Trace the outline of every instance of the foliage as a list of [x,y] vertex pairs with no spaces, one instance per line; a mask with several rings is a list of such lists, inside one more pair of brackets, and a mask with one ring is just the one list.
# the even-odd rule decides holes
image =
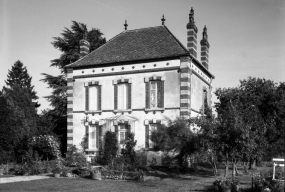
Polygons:
[[[220,123],[220,130],[222,130],[224,134],[224,139],[229,139],[225,146],[224,144],[224,149],[228,148],[229,152],[229,146],[235,146],[231,151],[232,154],[228,154],[233,158],[255,158],[264,154],[271,144],[276,144],[273,146],[281,149],[282,137],[284,138],[284,134],[282,134],[282,126],[284,127],[283,121],[284,113],[280,109],[285,110],[284,95],[284,83],[282,83],[278,86],[272,81],[263,79],[249,78],[246,80],[242,80],[240,86],[236,88],[222,89],[218,89],[215,93],[220,101],[219,103],[216,103],[216,107],[218,114],[218,120]],[[238,153],[239,157],[233,157]],[[234,144],[233,141],[237,141]]]
[[[5,81],[6,85],[11,88],[15,87],[13,86],[18,86],[22,89],[26,89],[28,93],[31,97],[33,100],[37,100],[38,98],[37,94],[36,96],[36,91],[34,90],[34,86],[31,85],[31,83],[32,77],[30,77],[26,68],[21,61],[20,62],[19,60],[15,62],[11,70],[8,70],[7,81]],[[35,106],[37,107],[41,106],[37,103],[35,103]]]
[[53,88],[52,94],[45,97],[51,104],[54,108],[54,113],[61,116],[66,114],[66,110],[67,100],[66,96],[67,86],[66,73],[65,66],[74,62],[78,60],[80,56],[80,48],[79,41],[83,38],[83,34],[87,31],[87,40],[90,44],[90,52],[96,49],[105,43],[106,39],[102,37],[103,35],[99,29],[92,28],[89,32],[87,29],[87,27],[85,24],[76,22],[77,21],[72,21],[71,29],[65,28],[61,34],[62,37],[54,37],[52,44],[55,48],[62,52],[59,58],[52,60],[51,67],[58,67],[61,71],[62,75],[54,76],[43,73],[45,77],[41,80],[47,83],[52,90]]
[[58,140],[55,136],[49,135],[39,135],[41,136],[33,137],[31,143],[31,144],[34,151],[38,151],[36,152],[44,159],[56,159],[60,157],[60,145]]
[[62,171],[63,170],[59,167],[57,167],[51,171],[55,174],[60,174]]
[[116,133],[109,131],[107,131],[105,135],[105,138],[103,152],[101,160],[101,164],[106,165],[112,162],[117,155],[118,149],[118,142]]
[[67,166],[75,166],[80,168],[82,167],[86,167],[87,163],[87,161],[84,153],[78,150],[76,146],[74,144],[73,146],[69,148],[66,154],[66,158],[64,160],[64,165]]
[[171,121],[168,122],[168,126],[163,125],[159,126],[157,130],[154,130],[151,134],[151,139],[154,143],[155,147],[159,150],[169,152],[171,151],[179,154],[177,157],[180,165],[182,166],[183,162],[186,161],[187,157],[192,154],[196,151],[198,150],[197,139],[198,139],[197,135],[190,130],[190,125],[187,120],[182,119],[178,119]]
[[38,114],[37,121],[37,125],[38,135],[52,135],[53,131],[53,130],[55,127],[55,120],[54,118],[49,111],[50,110],[43,110],[39,116]]
[[137,141],[134,140],[134,135],[133,133],[129,133],[126,140],[125,141],[125,146],[122,150],[121,148],[121,153],[125,158],[127,164],[137,164],[136,153],[134,149],[136,145]]
[[240,185],[240,180],[239,180],[235,178],[232,178],[225,177],[221,178],[216,178],[216,179],[213,184],[217,186],[219,186],[223,187],[228,188],[238,185]]
[[4,123],[0,125],[0,141],[2,150],[10,153],[12,159],[16,157],[20,160],[24,155],[26,150],[28,150],[28,138],[29,138],[37,134],[37,116],[35,107],[32,101],[31,97],[26,89],[16,85],[11,88],[3,87],[3,93],[0,100],[4,106],[0,111],[4,115],[0,117],[2,123]]

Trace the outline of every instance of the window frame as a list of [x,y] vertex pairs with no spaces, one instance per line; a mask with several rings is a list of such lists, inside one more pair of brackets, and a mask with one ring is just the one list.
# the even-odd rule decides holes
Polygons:
[[[131,113],[132,109],[132,80],[130,79],[126,79],[122,77],[119,79],[113,80],[114,90],[114,112],[115,114],[119,112],[127,112]],[[127,107],[126,109],[118,109],[119,101],[119,86],[117,86],[121,84],[127,84],[127,91],[126,95],[127,99],[126,103]]]
[[205,114],[205,108],[207,104],[207,107],[209,107],[208,100],[208,92],[206,87],[203,87],[202,96],[202,104],[203,114]]
[[[90,125],[86,127],[87,135],[87,147],[86,151],[100,151],[102,148],[102,130],[103,132],[102,125],[101,127],[97,121],[96,123],[92,124],[90,124]],[[94,133],[90,131],[92,131],[92,129],[95,129],[95,147],[92,146],[92,137],[91,133]]]
[[[164,100],[165,90],[164,86],[165,77],[163,76],[157,76],[156,75],[149,77],[145,77],[144,82],[145,80],[145,111],[146,113],[151,111],[155,113],[155,111],[159,111],[164,112],[164,104],[165,104]],[[155,107],[151,107],[151,86],[152,82],[157,82],[155,83],[156,87],[156,102]]]
[[[151,132],[150,128],[151,126],[155,126],[156,131],[158,127],[162,124],[162,120],[158,120],[154,119],[152,120],[145,120],[145,150],[153,150],[154,146],[154,144],[151,140],[150,138],[151,136]],[[153,146],[150,146],[151,145]]]
[[[102,110],[102,86],[100,81],[92,81],[88,82],[85,82],[84,87],[85,85],[85,113],[97,113],[101,114]],[[94,87],[92,86],[96,86],[98,87],[97,104],[97,110],[90,110],[90,93],[89,91],[90,87]]]

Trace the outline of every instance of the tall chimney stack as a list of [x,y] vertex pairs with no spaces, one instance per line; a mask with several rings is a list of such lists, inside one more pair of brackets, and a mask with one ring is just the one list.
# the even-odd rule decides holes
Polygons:
[[192,6],[190,11],[189,18],[189,23],[187,25],[187,48],[190,53],[196,58],[197,58],[197,34],[198,30],[195,24],[194,17],[194,11]]
[[209,49],[210,45],[208,41],[208,39],[207,30],[206,25],[203,30],[202,36],[202,40],[200,41],[201,47],[201,62],[208,70],[209,58]]
[[89,55],[90,44],[87,40],[87,31],[85,30],[83,35],[83,39],[82,40],[81,39],[79,43],[80,45],[80,58],[81,58],[87,55],[88,53]]

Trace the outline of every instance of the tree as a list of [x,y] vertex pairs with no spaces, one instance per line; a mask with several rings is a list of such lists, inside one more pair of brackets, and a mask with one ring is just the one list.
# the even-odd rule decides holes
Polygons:
[[[36,91],[34,90],[34,86],[31,85],[31,83],[32,77],[30,77],[26,68],[20,60],[16,61],[12,67],[12,69],[8,71],[7,80],[5,82],[8,87],[13,88],[14,86],[18,86],[21,88],[25,88],[30,95],[32,99],[34,101],[38,99],[38,97]],[[41,105],[36,102],[35,105],[35,107],[39,107]]]
[[174,152],[178,153],[177,157],[178,159],[178,163],[182,166],[188,156],[192,154],[198,150],[198,145],[197,139],[198,139],[197,135],[190,130],[190,125],[187,120],[181,119],[177,118],[179,119],[177,119],[173,121],[169,121],[167,127],[166,125],[162,125],[157,128],[157,130],[152,131],[150,139],[154,142],[154,148],[158,150],[169,152],[171,151]]
[[134,149],[136,145],[137,141],[135,140],[134,139],[134,135],[133,133],[129,133],[125,142],[125,148],[121,149],[121,154],[126,158],[126,162],[130,164],[135,165],[137,164],[136,153]]
[[27,150],[27,145],[28,138],[30,138],[37,134],[37,116],[35,107],[30,94],[28,90],[19,86],[15,85],[13,89],[4,87],[3,92],[1,97],[1,101],[3,105],[1,112],[4,115],[0,118],[3,123],[0,127],[0,141],[1,145],[6,146],[5,149],[7,151],[13,152],[14,156],[20,158],[25,155],[25,151]]
[[102,161],[101,163],[106,165],[110,163],[113,163],[113,159],[117,156],[118,148],[118,142],[116,133],[109,131],[107,131],[105,135],[104,148],[103,147]]
[[53,129],[55,128],[55,124],[54,121],[55,121],[53,117],[49,111],[50,110],[43,110],[40,115],[38,115],[37,119],[37,123],[38,135],[53,135]]
[[212,110],[206,107],[204,111],[205,115],[199,116],[194,119],[190,119],[192,126],[199,127],[198,131],[198,135],[199,147],[198,156],[201,160],[206,162],[210,164],[212,166],[214,175],[216,176],[218,172],[217,171],[217,164],[219,153],[219,138],[218,133],[219,125],[220,125],[216,117],[212,114]]
[[57,135],[59,135],[62,146],[62,154],[66,149],[66,142],[67,136],[66,132],[67,126],[67,83],[65,66],[72,63],[76,61],[80,58],[80,48],[79,41],[83,38],[83,34],[87,31],[87,40],[90,44],[90,52],[96,49],[105,43],[106,39],[102,37],[103,35],[99,29],[92,28],[89,32],[87,28],[85,24],[74,21],[72,21],[71,29],[65,27],[62,33],[61,32],[61,37],[53,37],[54,40],[51,44],[57,49],[62,52],[59,58],[51,60],[51,67],[58,67],[61,71],[61,75],[55,76],[43,73],[44,77],[41,81],[42,81],[48,84],[48,87],[52,89],[51,95],[45,97],[50,103],[53,108],[49,113],[53,116],[56,121],[56,126],[54,130]]
[[82,38],[83,40],[83,34],[87,31],[87,40],[90,44],[90,52],[96,49],[105,43],[106,39],[102,37],[103,33],[99,29],[93,28],[88,32],[86,24],[75,22],[77,21],[72,21],[71,29],[65,28],[62,34],[61,32],[62,37],[53,37],[54,41],[51,43],[54,47],[62,52],[59,58],[51,60],[52,64],[50,66],[60,68],[62,74],[58,76],[54,76],[43,73],[45,77],[42,81],[48,83],[49,87],[53,89],[52,94],[45,97],[49,101],[54,108],[55,114],[62,116],[66,115],[66,94],[67,88],[66,73],[65,66],[72,63],[76,61],[80,58],[80,47],[79,43]]
[[[242,80],[240,85],[236,88],[220,89],[216,90],[215,94],[216,94],[220,102],[215,104],[218,115],[219,128],[217,132],[218,136],[221,140],[219,141],[220,151],[222,151],[227,160],[232,160],[234,165],[236,160],[241,160],[255,162],[253,161],[265,154],[272,144],[277,144],[281,149],[281,145],[277,141],[281,141],[280,126],[281,124],[277,123],[282,113],[278,113],[277,106],[284,108],[281,97],[278,97],[276,84],[272,81],[263,79],[249,78],[246,80]],[[281,96],[283,93],[281,90]]]

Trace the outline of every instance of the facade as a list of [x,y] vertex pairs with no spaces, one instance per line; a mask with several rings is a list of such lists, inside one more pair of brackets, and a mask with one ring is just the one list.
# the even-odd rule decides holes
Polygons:
[[187,48],[180,43],[164,24],[165,18],[162,19],[162,26],[132,30],[128,30],[125,23],[125,30],[94,51],[89,54],[89,44],[84,38],[80,43],[80,53],[82,57],[77,61],[67,66],[68,94],[68,118],[67,141],[68,147],[75,145],[80,148],[82,142],[86,142],[86,153],[89,157],[96,156],[104,146],[104,135],[109,130],[117,133],[119,144],[122,148],[128,132],[133,132],[137,141],[136,150],[143,152],[151,151],[152,145],[150,138],[151,130],[156,128],[160,123],[166,123],[169,119],[173,120],[178,117],[189,118],[199,115],[205,106],[211,104],[211,93],[213,76],[208,69],[209,46],[206,26],[204,29],[201,44],[201,62],[197,58],[197,28],[194,21],[194,10],[191,9],[187,26]]

